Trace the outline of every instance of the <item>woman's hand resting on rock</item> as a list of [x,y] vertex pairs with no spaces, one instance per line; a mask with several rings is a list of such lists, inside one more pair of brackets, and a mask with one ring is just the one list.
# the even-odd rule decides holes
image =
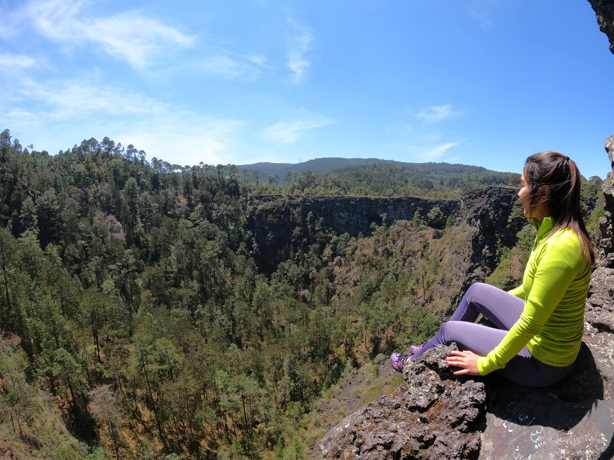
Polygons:
[[477,363],[479,356],[470,351],[452,351],[446,360],[446,361],[449,366],[458,367],[462,369],[453,373],[455,375],[479,375]]

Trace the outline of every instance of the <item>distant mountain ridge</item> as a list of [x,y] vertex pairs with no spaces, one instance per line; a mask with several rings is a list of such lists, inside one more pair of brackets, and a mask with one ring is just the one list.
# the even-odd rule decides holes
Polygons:
[[459,164],[452,164],[443,162],[439,163],[435,162],[419,163],[402,162],[393,160],[385,160],[373,158],[350,158],[331,157],[327,158],[320,158],[298,163],[278,163],[262,162],[236,166],[241,171],[246,168],[252,173],[257,170],[261,178],[277,175],[280,179],[284,178],[288,172],[293,171],[303,174],[309,171],[319,174],[324,174],[337,170],[355,166],[366,166],[376,164],[386,164],[401,167],[405,167],[413,171],[418,171],[422,173],[428,173],[435,167],[441,172],[453,174],[465,174],[499,172],[482,167]]

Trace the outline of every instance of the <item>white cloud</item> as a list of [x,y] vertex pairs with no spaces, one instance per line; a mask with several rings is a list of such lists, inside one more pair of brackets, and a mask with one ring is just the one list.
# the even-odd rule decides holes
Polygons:
[[137,148],[146,151],[150,159],[156,157],[172,164],[187,165],[195,165],[201,162],[208,164],[226,164],[232,161],[233,149],[236,145],[236,131],[241,125],[241,121],[229,120],[215,120],[189,112],[170,112],[152,120],[143,121],[132,127],[114,134],[116,140],[121,141],[123,145],[133,144]]
[[282,144],[288,144],[296,142],[303,133],[307,131],[327,126],[333,124],[335,121],[325,118],[318,118],[318,119],[291,121],[281,121],[276,123],[265,130],[262,135],[264,139]]
[[247,57],[247,59],[254,63],[254,64],[259,66],[263,66],[265,65],[267,61],[267,57],[263,55],[252,55]]
[[483,10],[477,9],[473,9],[469,11],[469,13],[473,20],[477,22],[483,29],[489,29],[492,25],[492,19],[489,13]]
[[46,115],[58,119],[67,119],[73,117],[84,117],[90,114],[124,115],[133,114],[154,114],[164,112],[166,109],[164,105],[138,94],[129,93],[118,88],[104,85],[99,86],[95,81],[72,80],[64,81],[52,81],[42,84],[26,78],[22,82],[21,87],[16,91],[19,96],[28,101],[33,101],[43,104],[39,107]]
[[423,161],[431,161],[440,158],[451,148],[458,145],[458,143],[448,143],[439,145],[429,149],[421,154]]
[[93,137],[100,139],[107,136],[124,145],[133,144],[136,148],[145,150],[150,158],[154,156],[174,164],[197,164],[202,161],[209,164],[228,163],[238,151],[237,131],[242,125],[242,121],[229,119],[216,119],[191,111],[179,109],[136,93],[132,93],[122,88],[100,85],[96,81],[78,80],[39,83],[26,79],[15,91],[19,97],[12,97],[10,101],[0,101],[0,126],[9,127],[12,132],[41,149],[46,149],[53,153],[72,145],[82,139]]
[[34,66],[35,62],[34,59],[24,55],[19,55],[8,53],[0,53],[0,71],[11,67],[28,68]]
[[482,28],[486,30],[492,27],[493,22],[492,13],[493,7],[499,3],[499,0],[472,0],[469,4],[469,9],[468,11],[471,18]]
[[294,19],[290,18],[287,20],[291,30],[291,35],[288,40],[287,59],[287,65],[292,73],[291,78],[291,82],[295,84],[299,84],[306,81],[311,64],[306,55],[312,48],[312,43],[314,40],[313,32],[309,28],[299,25]]
[[0,0],[0,37],[9,37],[13,36],[17,34],[21,26],[22,19],[22,15],[10,8],[8,0]]
[[391,125],[386,126],[386,130],[397,134],[402,137],[406,137],[415,131],[415,127],[413,124],[405,122],[398,122]]
[[104,17],[86,17],[82,11],[87,2],[79,0],[44,0],[31,2],[25,11],[33,23],[36,30],[48,39],[70,46],[80,46],[87,43],[97,44],[108,54],[125,60],[135,67],[147,66],[160,57],[182,48],[190,47],[195,43],[195,38],[147,17],[136,11],[132,11]]
[[457,118],[463,116],[465,113],[465,111],[457,111],[453,109],[451,104],[447,104],[442,106],[432,106],[418,113],[415,117],[419,120],[423,121],[427,123],[432,124],[438,123],[446,119],[451,118]]
[[259,77],[261,73],[260,66],[250,59],[238,59],[222,54],[217,54],[205,58],[196,63],[190,63],[189,67],[191,71],[199,71],[206,75],[220,76],[227,79],[254,80]]

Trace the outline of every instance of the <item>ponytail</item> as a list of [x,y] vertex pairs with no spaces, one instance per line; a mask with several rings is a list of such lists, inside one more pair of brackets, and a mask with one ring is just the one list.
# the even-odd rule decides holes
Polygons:
[[[595,253],[583,220],[580,204],[581,192],[581,178],[579,170],[575,162],[568,157],[558,152],[548,151],[531,155],[525,162],[524,173],[530,187],[529,194],[530,207],[534,207],[538,204],[545,202],[548,214],[556,223],[550,235],[561,229],[569,228],[576,233],[579,239],[580,248],[594,264],[595,260]],[[544,186],[549,187],[549,194],[544,194]]]

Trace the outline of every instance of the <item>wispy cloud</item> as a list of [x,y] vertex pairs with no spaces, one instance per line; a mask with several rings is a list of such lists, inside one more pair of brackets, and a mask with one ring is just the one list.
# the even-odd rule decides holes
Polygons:
[[57,119],[67,119],[73,117],[83,117],[93,113],[98,114],[118,115],[131,114],[154,114],[164,112],[167,108],[162,104],[144,96],[124,91],[120,88],[103,85],[98,85],[96,81],[78,80],[52,81],[44,83],[40,83],[25,77],[16,92],[21,98],[27,101],[40,103],[38,108],[48,116]]
[[480,27],[486,30],[492,27],[493,23],[492,12],[493,6],[496,6],[499,2],[499,0],[472,0],[469,4],[468,8],[469,14],[472,19],[477,22]]
[[267,140],[283,144],[288,144],[296,142],[302,134],[308,131],[334,124],[334,121],[327,118],[315,118],[317,119],[290,121],[282,121],[278,122],[263,131],[262,137]]
[[288,40],[287,59],[287,67],[292,71],[291,82],[295,84],[303,83],[308,77],[308,73],[311,66],[311,62],[305,55],[312,49],[314,38],[312,30],[297,23],[293,18],[289,17],[288,22],[290,33]]
[[453,118],[458,118],[464,115],[466,111],[459,111],[453,109],[451,104],[447,104],[442,106],[432,106],[425,109],[415,115],[415,118],[419,120],[427,123],[432,124],[438,123],[446,119]]
[[261,75],[263,66],[266,59],[261,56],[248,58],[240,56],[233,56],[221,53],[215,54],[204,58],[199,61],[188,64],[191,72],[200,72],[206,75],[217,76],[227,79],[246,80],[251,81],[255,80]]
[[424,161],[430,161],[441,158],[449,149],[458,145],[458,143],[447,143],[438,145],[420,154]]
[[484,29],[489,29],[492,25],[492,20],[491,16],[487,11],[479,9],[470,9],[469,13],[472,19],[480,25]]
[[27,133],[23,140],[55,153],[61,148],[72,145],[80,139],[92,137],[100,138],[107,136],[124,145],[132,144],[139,149],[145,150],[150,158],[154,156],[174,164],[196,164],[202,161],[209,164],[228,163],[239,149],[238,131],[243,121],[230,119],[216,119],[193,111],[180,109],[122,88],[99,84],[94,80],[51,81],[43,83],[25,79],[8,102],[0,100],[0,126],[9,127],[14,133]]
[[146,66],[163,56],[182,48],[191,47],[195,42],[195,37],[183,33],[146,16],[137,11],[130,11],[104,17],[87,16],[83,11],[87,3],[81,0],[42,0],[31,2],[25,10],[37,31],[47,38],[67,46],[82,46],[89,43],[97,45],[108,54],[125,60],[133,66],[138,67]]
[[0,71],[11,68],[11,67],[28,68],[34,66],[35,60],[27,56],[8,53],[4,53],[0,52]]

